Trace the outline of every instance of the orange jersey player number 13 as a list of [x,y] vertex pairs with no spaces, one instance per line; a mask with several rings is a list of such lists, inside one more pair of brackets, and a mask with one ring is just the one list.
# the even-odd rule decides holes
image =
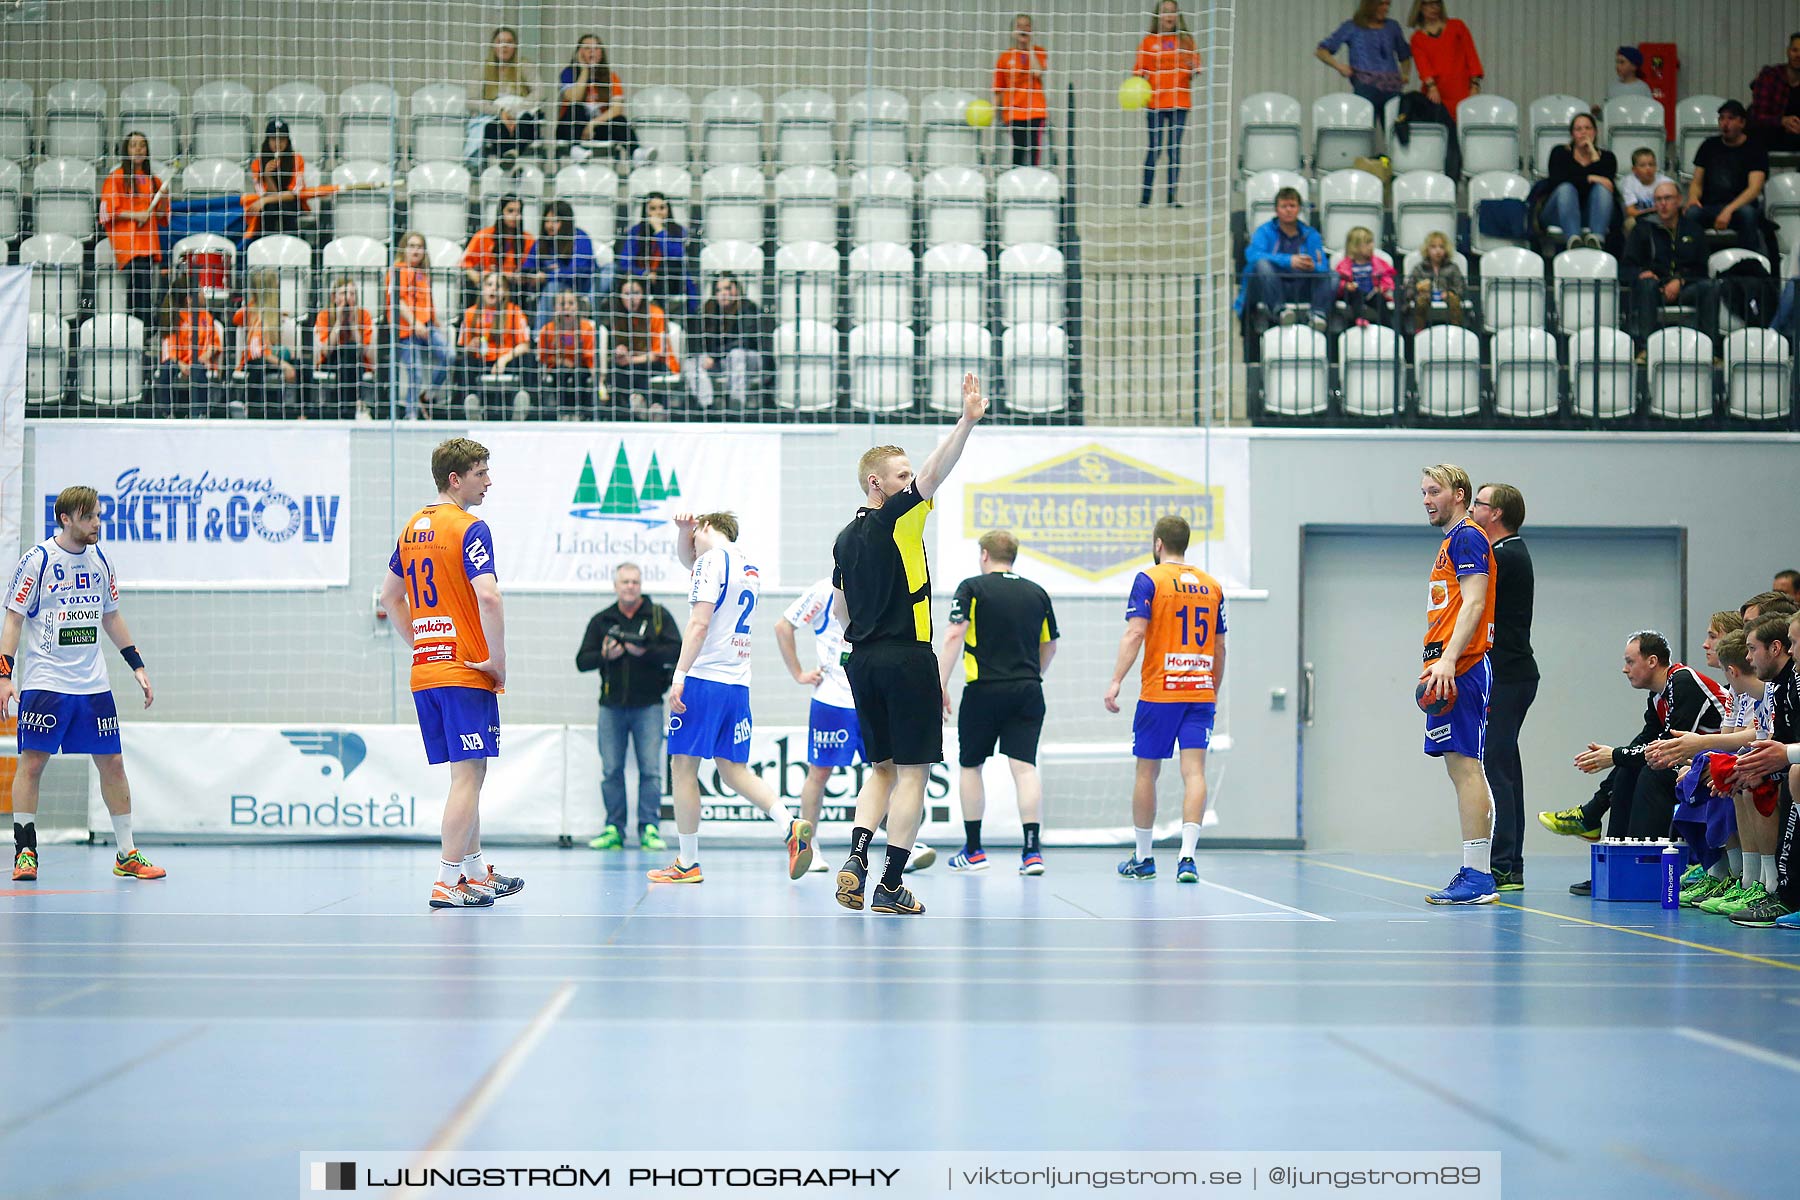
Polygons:
[[390,571],[404,582],[414,634],[411,691],[450,686],[497,690],[494,678],[465,664],[488,661],[490,655],[483,631],[473,580],[482,575],[495,575],[493,541],[487,524],[456,505],[439,503],[422,509],[410,519],[390,561]]
[[[1428,585],[1427,629],[1424,640],[1423,662],[1428,666],[1443,655],[1453,634],[1464,602],[1483,604],[1483,619],[1456,662],[1455,671],[1459,676],[1476,666],[1490,649],[1493,639],[1493,619],[1497,577],[1491,546],[1482,530],[1466,517],[1447,533],[1436,557]],[[1485,595],[1464,596],[1461,580],[1465,577],[1485,575],[1486,585]]]
[[1216,639],[1226,632],[1225,596],[1216,578],[1186,563],[1162,563],[1136,575],[1127,605],[1126,619],[1143,618],[1149,621],[1145,636],[1140,698],[1147,701],[1181,701],[1212,704],[1217,699],[1214,669]]

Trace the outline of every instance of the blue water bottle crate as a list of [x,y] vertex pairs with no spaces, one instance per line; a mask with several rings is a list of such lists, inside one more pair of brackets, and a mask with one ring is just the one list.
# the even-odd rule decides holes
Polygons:
[[[1671,842],[1667,839],[1616,839],[1608,838],[1591,845],[1592,899],[1599,901],[1660,903],[1663,890],[1663,851]],[[1684,846],[1683,868],[1688,860]]]

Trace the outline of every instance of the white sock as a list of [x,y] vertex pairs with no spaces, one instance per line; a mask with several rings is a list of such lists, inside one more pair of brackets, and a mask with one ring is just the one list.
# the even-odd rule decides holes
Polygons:
[[455,886],[464,874],[461,862],[449,862],[440,860],[440,868],[436,882],[448,886]]
[[477,852],[464,858],[462,862],[462,873],[470,880],[478,883],[486,880],[488,875],[488,868],[482,852]]
[[682,865],[690,867],[698,863],[699,833],[692,834],[678,833],[678,860]]
[[1153,854],[1152,844],[1154,833],[1153,829],[1134,827],[1134,832],[1136,844],[1136,857],[1141,861],[1150,859]]
[[135,850],[135,845],[132,834],[130,813],[112,815],[111,819],[117,844],[117,853],[121,856],[127,856]]
[[1770,894],[1774,894],[1779,886],[1779,860],[1777,854],[1770,853],[1761,855],[1761,877],[1764,887]]
[[1199,823],[1184,823],[1181,828],[1180,859],[1191,859],[1194,855],[1201,828]]
[[1484,873],[1491,873],[1491,840],[1487,838],[1466,840],[1462,843],[1463,853],[1463,866]]
[[1744,874],[1744,868],[1752,856],[1741,849],[1741,847],[1727,848],[1725,852],[1729,874],[1734,877],[1743,878],[1750,878],[1751,876]]
[[1707,869],[1707,874],[1714,879],[1723,879],[1728,878],[1728,864],[1726,859],[1722,857]]
[[778,797],[772,803],[767,815],[780,829],[783,837],[785,837],[793,818],[790,811]]
[[24,828],[29,829],[35,825],[35,812],[31,813],[21,813],[15,812],[13,815],[13,821]]
[[1731,851],[1727,853],[1738,855],[1742,861],[1733,865],[1732,875],[1740,879],[1746,886],[1761,879],[1761,862],[1763,857],[1760,853],[1744,851]]

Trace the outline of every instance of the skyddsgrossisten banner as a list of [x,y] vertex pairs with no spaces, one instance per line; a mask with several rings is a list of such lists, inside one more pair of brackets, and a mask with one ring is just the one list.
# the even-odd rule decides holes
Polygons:
[[653,596],[674,597],[686,592],[691,572],[677,561],[675,512],[734,511],[740,524],[739,545],[758,564],[765,589],[779,585],[782,443],[779,434],[676,431],[621,432],[564,425],[540,431],[481,425],[468,434],[489,449],[493,486],[477,513],[492,529],[503,586],[511,590],[592,591],[607,584],[619,562],[632,561],[641,566],[645,590]]
[[64,487],[83,483],[98,490],[102,548],[126,587],[270,589],[340,585],[348,583],[350,442],[347,429],[265,427],[238,423],[166,425],[131,422],[46,422],[37,427],[34,450],[34,539],[56,533],[55,498]]

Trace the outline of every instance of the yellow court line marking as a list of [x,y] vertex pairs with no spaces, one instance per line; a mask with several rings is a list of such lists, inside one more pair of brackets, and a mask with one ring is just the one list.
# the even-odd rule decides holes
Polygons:
[[[1800,971],[1800,964],[1770,958],[1690,941],[1656,933],[1606,923],[1566,914],[1498,901],[1499,906],[1559,920],[1627,934],[1791,971]],[[1318,859],[1301,856],[1303,862],[1415,889],[1432,891],[1431,886]]]

